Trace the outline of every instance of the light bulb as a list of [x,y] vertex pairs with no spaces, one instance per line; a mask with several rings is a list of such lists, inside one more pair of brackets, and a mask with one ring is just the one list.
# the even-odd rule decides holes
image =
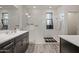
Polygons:
[[53,7],[49,6],[50,9]]
[[36,6],[33,6],[33,8],[36,8]]

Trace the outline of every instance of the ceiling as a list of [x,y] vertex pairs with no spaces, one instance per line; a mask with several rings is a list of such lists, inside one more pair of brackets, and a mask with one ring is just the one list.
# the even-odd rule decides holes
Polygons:
[[9,9],[7,10],[11,9],[13,9],[17,8],[13,5],[0,5],[0,7],[3,7],[1,8],[0,9]]
[[60,7],[62,5],[25,5],[22,7],[26,8],[33,9],[33,6],[37,7],[35,8],[38,9],[49,9],[49,7],[53,7],[50,9],[56,9]]
[[1,8],[0,9],[4,10],[2,9],[7,10],[5,9],[9,10],[13,10],[19,8],[19,6],[21,6],[25,9],[34,9],[33,6],[35,6],[37,10],[38,9],[49,9],[50,6],[52,10],[53,9],[56,9],[60,7],[62,5],[0,5],[0,7],[3,7]]

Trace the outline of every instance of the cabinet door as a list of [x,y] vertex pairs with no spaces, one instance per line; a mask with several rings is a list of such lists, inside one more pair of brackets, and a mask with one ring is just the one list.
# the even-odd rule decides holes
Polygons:
[[23,53],[27,50],[29,42],[29,35],[28,34],[30,33],[26,33],[20,36],[15,39],[15,50],[14,48],[15,53]]
[[21,51],[25,52],[27,50],[29,43],[29,33],[27,33],[23,35],[23,47],[22,45],[23,50]]
[[67,41],[61,38],[61,44],[60,42],[61,46],[60,49],[61,47],[61,51],[59,52],[64,53],[79,53],[79,47],[78,47]]
[[13,52],[13,47],[8,48],[10,49],[0,49],[0,53],[13,53],[14,51]]
[[0,45],[0,53],[13,53],[14,51],[14,43],[13,39],[12,39],[8,41],[3,43],[3,44]]
[[22,49],[23,44],[22,41],[18,41],[15,45],[14,52],[17,53],[22,53],[23,51],[22,52],[23,48]]
[[29,42],[28,38],[25,37],[23,40],[23,52],[25,52],[27,50]]

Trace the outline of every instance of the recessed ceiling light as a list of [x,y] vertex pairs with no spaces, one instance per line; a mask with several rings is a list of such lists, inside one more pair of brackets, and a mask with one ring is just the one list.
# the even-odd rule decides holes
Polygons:
[[52,8],[50,5],[49,8]]
[[0,8],[2,8],[1,6]]
[[30,15],[27,13],[25,13],[25,15]]
[[15,8],[18,8],[18,5],[14,5]]
[[33,6],[33,8],[36,8],[36,6]]

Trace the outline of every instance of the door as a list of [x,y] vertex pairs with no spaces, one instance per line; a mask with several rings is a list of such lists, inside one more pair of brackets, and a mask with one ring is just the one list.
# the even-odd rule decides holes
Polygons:
[[78,23],[77,23],[79,19],[79,13],[77,12],[69,12],[68,15],[68,34],[71,35],[76,35],[77,34],[77,30],[78,28],[77,27]]

